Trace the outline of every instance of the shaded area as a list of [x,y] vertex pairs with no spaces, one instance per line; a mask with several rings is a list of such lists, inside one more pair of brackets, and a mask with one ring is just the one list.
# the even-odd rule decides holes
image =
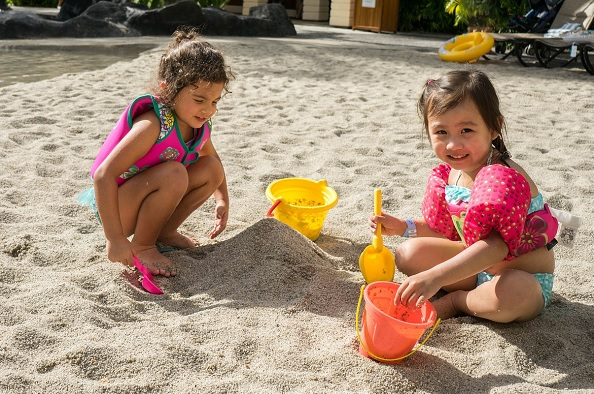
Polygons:
[[76,73],[104,68],[119,61],[128,61],[137,57],[142,52],[154,48],[158,44],[139,44],[127,45],[123,44],[101,45],[75,45],[45,46],[32,43],[23,45],[12,45],[0,46],[0,56],[2,57],[3,69],[0,75],[0,87],[6,86],[21,82],[32,82],[52,78],[67,73]]

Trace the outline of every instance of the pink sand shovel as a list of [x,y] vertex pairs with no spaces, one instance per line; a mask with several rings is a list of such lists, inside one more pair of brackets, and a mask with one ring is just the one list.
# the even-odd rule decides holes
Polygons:
[[163,294],[163,291],[153,282],[153,278],[148,269],[137,259],[139,258],[134,257],[134,263],[137,269],[142,273],[143,277],[141,281],[142,287],[148,292],[152,294]]

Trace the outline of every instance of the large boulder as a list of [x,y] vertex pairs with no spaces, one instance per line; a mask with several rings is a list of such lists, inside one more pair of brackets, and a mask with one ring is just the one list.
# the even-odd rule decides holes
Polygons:
[[[251,8],[249,16],[238,15],[216,8],[202,8],[193,1],[186,0],[155,10],[143,10],[120,1],[98,1],[87,8],[79,15],[64,21],[54,21],[42,18],[32,13],[11,11],[0,13],[0,39],[10,38],[95,37],[118,37],[148,35],[171,35],[180,25],[198,27],[203,35],[251,36],[278,37],[296,35],[296,31],[283,6],[279,4],[270,4]],[[70,3],[65,0],[65,6]]]
[[108,2],[101,2],[90,7],[82,14],[76,17],[63,22],[63,32],[62,37],[77,37],[81,38],[104,37],[126,37],[139,36],[142,34],[134,29],[129,28],[126,24],[127,16],[127,10],[125,6],[120,5]]
[[9,39],[59,37],[62,31],[62,23],[45,19],[38,16],[32,13],[8,11],[0,13],[0,38]]
[[287,15],[286,10],[281,4],[268,4],[263,6],[251,7],[249,16],[240,16],[218,8],[210,7],[202,9],[205,22],[201,29],[202,34],[207,35],[255,36],[274,37],[279,37],[296,35],[296,30]]
[[[266,31],[270,31],[271,35],[273,31],[277,33],[279,37],[296,35],[295,27],[288,17],[285,7],[282,5],[277,3],[274,3],[262,6],[251,7],[249,11],[249,18],[246,19],[251,23],[254,21],[266,21],[259,26],[266,26]],[[261,34],[253,34],[257,36]]]
[[109,2],[122,5],[125,5],[130,8],[136,8],[145,10],[149,9],[146,6],[125,0],[63,0],[63,2],[59,12],[57,16],[57,21],[65,21],[76,17],[84,13],[91,6],[96,4]]
[[139,32],[125,25],[127,10],[125,6],[107,2],[101,2],[90,7],[80,15],[64,22],[48,20],[30,12],[4,12],[0,14],[0,38],[4,39],[11,38],[43,38],[66,37],[88,38],[93,37],[113,37],[140,36]]
[[200,26],[205,23],[202,8],[192,1],[183,1],[159,9],[144,11],[137,11],[132,14],[127,21],[127,25],[138,31],[143,35],[170,35],[175,31],[178,26]]
[[97,0],[78,0],[74,1],[68,0],[64,0],[57,17],[58,21],[65,21],[71,19],[80,15],[91,6],[97,2]]

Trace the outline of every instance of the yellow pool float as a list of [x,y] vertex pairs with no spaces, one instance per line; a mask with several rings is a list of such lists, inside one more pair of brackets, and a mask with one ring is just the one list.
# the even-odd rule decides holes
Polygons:
[[484,32],[473,32],[457,36],[454,37],[443,44],[441,46],[438,51],[438,55],[443,61],[458,62],[475,62],[482,56],[488,53],[494,45],[494,39],[491,34]]

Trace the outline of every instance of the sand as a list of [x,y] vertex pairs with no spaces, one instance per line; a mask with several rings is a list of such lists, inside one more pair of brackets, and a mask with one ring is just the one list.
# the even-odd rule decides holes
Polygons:
[[[130,284],[135,274],[107,260],[102,230],[88,209],[77,204],[76,195],[90,185],[89,168],[105,136],[129,101],[143,93],[163,47],[100,70],[67,74],[40,82],[14,84],[0,89],[0,331],[0,391],[10,393],[388,393],[511,393],[594,392],[594,256],[592,128],[594,86],[592,77],[578,67],[563,69],[522,68],[517,62],[481,61],[474,65],[490,74],[499,91],[509,130],[509,146],[516,160],[529,170],[549,204],[584,218],[574,248],[556,247],[558,267],[551,303],[545,314],[525,324],[497,324],[467,316],[444,321],[422,349],[399,365],[385,365],[359,355],[354,316],[363,279],[358,269],[358,256],[372,240],[366,223],[373,206],[373,189],[382,188],[385,210],[403,217],[418,217],[427,175],[437,162],[422,134],[415,104],[423,82],[446,71],[469,66],[439,61],[436,41],[403,37],[329,29],[324,33],[300,30],[300,37],[285,39],[214,37],[209,40],[223,49],[238,76],[215,118],[213,141],[226,167],[231,199],[231,213],[227,229],[215,242],[206,237],[213,223],[213,201],[192,215],[181,229],[198,237],[203,246],[169,254],[178,266],[178,277],[156,279],[166,294],[153,296]],[[263,192],[271,181],[292,176],[326,180],[339,194],[339,204],[328,213],[321,237],[314,243],[275,219],[264,218],[270,203]],[[403,241],[396,236],[384,239],[392,250]],[[405,277],[397,272],[396,283]]]

